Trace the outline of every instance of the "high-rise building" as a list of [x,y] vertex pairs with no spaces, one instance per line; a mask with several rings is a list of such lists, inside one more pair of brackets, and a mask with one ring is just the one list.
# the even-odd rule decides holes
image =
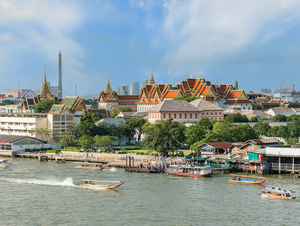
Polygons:
[[142,85],[143,87],[148,84],[149,80],[148,79],[144,79]]
[[124,85],[119,85],[117,88],[117,94],[120,95],[129,95],[130,85],[128,84],[122,84]]
[[139,89],[139,82],[132,82],[131,84],[130,91],[130,95],[139,95],[140,90]]

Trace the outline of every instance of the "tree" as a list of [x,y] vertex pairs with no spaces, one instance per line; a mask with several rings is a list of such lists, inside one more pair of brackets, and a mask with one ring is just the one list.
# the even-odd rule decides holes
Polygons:
[[53,139],[51,138],[53,138],[52,133],[53,135],[53,131],[49,129],[39,128],[37,128],[33,130],[33,133],[35,133],[36,137],[37,138],[47,142],[52,142]]
[[225,119],[225,121],[233,123],[238,122],[248,122],[248,118],[244,115],[243,115],[240,113],[232,113],[234,114],[229,114]]
[[249,121],[250,122],[258,122],[258,117],[257,119],[254,115]]
[[261,136],[263,135],[267,135],[268,132],[271,127],[270,128],[269,122],[264,120],[260,120],[260,121],[256,123],[253,127],[254,131]]
[[133,118],[126,120],[126,124],[130,129],[131,132],[132,130],[132,136],[133,134],[132,138],[136,133],[137,135],[138,141],[140,141],[141,135],[143,132],[143,127],[146,122],[147,121],[143,118],[139,117],[134,117],[136,118]]
[[287,121],[287,117],[285,115],[279,114],[277,115],[273,117],[272,116],[271,122],[286,122]]
[[65,148],[70,147],[68,146],[73,146],[77,143],[76,142],[73,137],[71,133],[68,131],[66,131],[62,133],[63,137],[61,139],[61,145]]
[[287,122],[299,121],[300,119],[300,115],[292,114],[294,115],[290,115],[288,118],[287,116]]
[[83,135],[85,136],[80,137],[79,142],[80,140],[80,144],[81,144],[83,149],[88,149],[92,148],[92,146],[94,143],[93,137],[88,135]]
[[48,113],[50,110],[53,104],[57,104],[59,103],[55,100],[46,100],[44,101],[39,103],[30,109],[36,109],[36,112],[39,113]]
[[213,122],[209,119],[206,117],[202,118],[201,118],[199,122],[199,125],[203,127],[207,130],[212,130],[213,126]]
[[169,119],[165,121],[164,120],[160,120],[156,121],[156,123],[152,125],[150,125],[146,123],[143,128],[146,135],[146,136],[142,143],[146,146],[151,150],[155,150],[160,153],[165,155],[166,154],[170,151],[172,152],[177,151],[179,147],[183,145],[185,138],[184,132],[185,128],[185,126],[184,125],[179,123],[180,122],[173,122],[172,119]]
[[111,117],[113,118],[117,116],[120,112],[131,112],[133,111],[130,107],[126,106],[123,106],[119,107],[117,109],[113,109],[112,114],[111,112]]
[[174,100],[184,100],[188,102],[190,102],[198,98],[194,96],[189,96],[185,94],[186,95],[184,95],[180,97],[175,97]]
[[106,149],[108,149],[108,147],[112,145],[114,141],[118,140],[118,138],[113,136],[100,136],[98,135],[94,137],[94,140],[95,144]]
[[89,112],[85,114],[81,117],[80,121],[83,122],[88,122],[86,121],[90,122],[95,123],[99,121],[101,118],[102,120],[101,114],[97,112]]
[[190,126],[185,129],[186,143],[190,146],[196,142],[202,140],[205,136],[206,132],[205,128],[199,125],[199,123],[197,123],[195,124]]
[[296,138],[300,137],[300,122],[299,120],[295,120],[297,121],[288,122],[286,128],[287,126],[288,133],[290,138]]

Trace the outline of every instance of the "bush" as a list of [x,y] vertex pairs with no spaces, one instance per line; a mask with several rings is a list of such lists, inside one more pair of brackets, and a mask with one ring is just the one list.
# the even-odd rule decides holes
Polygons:
[[25,148],[25,151],[28,152],[32,151],[33,150],[29,148]]

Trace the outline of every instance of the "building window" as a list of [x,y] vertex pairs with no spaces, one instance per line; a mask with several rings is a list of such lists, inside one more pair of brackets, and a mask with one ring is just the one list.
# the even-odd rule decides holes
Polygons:
[[180,112],[179,116],[180,120],[182,118],[182,114]]
[[204,112],[202,112],[202,115],[204,115]]
[[215,115],[217,115],[217,112],[215,112]]
[[65,125],[65,122],[61,122],[61,125]]
[[187,114],[185,114],[185,119],[187,119]]
[[207,116],[209,114],[207,111]]
[[221,112],[218,113],[221,115]]
[[174,119],[176,119],[176,112],[174,115]]
[[211,112],[211,115],[213,115],[213,112]]
[[195,114],[195,119],[197,119],[197,114]]
[[169,118],[171,118],[171,114],[169,114]]
[[166,119],[166,114],[163,114],[164,119]]
[[190,119],[192,119],[193,118],[191,113],[190,115]]

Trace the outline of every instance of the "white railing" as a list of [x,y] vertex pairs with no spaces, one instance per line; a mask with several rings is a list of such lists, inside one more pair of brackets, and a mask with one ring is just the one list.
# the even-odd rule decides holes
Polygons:
[[[296,171],[300,170],[300,164],[294,164],[294,170],[293,168],[293,164],[289,163],[268,163],[267,165],[270,170],[278,170],[280,169],[282,171],[287,171],[298,170]],[[280,164],[280,168],[279,166]]]

